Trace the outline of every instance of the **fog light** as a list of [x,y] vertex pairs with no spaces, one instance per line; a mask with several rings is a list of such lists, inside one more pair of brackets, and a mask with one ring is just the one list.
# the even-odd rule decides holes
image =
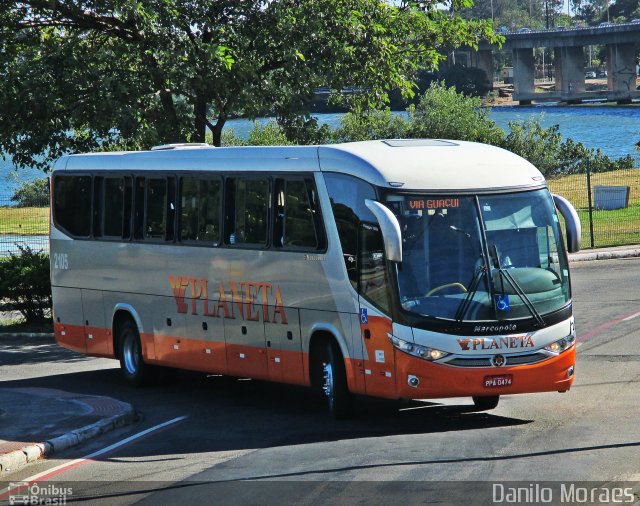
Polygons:
[[574,372],[574,366],[570,366],[572,367],[569,367],[566,374],[567,376],[567,378],[571,378],[573,376]]
[[420,382],[418,377],[413,375],[408,375],[408,385],[413,388],[417,388],[418,387]]

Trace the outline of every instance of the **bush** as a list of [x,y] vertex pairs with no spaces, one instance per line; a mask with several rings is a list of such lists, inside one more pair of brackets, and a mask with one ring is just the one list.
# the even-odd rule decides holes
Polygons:
[[51,292],[49,256],[41,252],[34,252],[31,248],[18,246],[20,254],[11,253],[9,258],[0,261],[0,299],[4,310],[13,311],[19,311],[29,323],[42,322],[50,314],[51,306]]
[[294,144],[288,139],[285,134],[276,122],[270,121],[264,125],[255,121],[247,139],[244,139],[237,135],[233,130],[223,131],[221,141],[222,146],[226,147],[239,146],[266,146],[289,145]]
[[16,202],[17,207],[49,207],[49,180],[46,178],[25,182],[18,188],[11,198],[11,201]]
[[573,174],[586,173],[588,168],[593,173],[617,170],[632,169],[635,164],[633,158],[629,155],[615,160],[605,155],[601,151],[588,148],[581,143],[577,142],[570,138],[563,140],[558,125],[547,128],[542,127],[538,118],[530,118],[525,122],[521,121],[509,123],[510,132],[504,139],[502,146],[528,160],[534,165],[548,178],[563,176]]
[[456,91],[454,87],[450,87],[435,81],[426,91],[421,98],[417,106],[409,109],[409,125],[408,137],[417,138],[429,138],[452,139],[500,145],[504,137],[504,131],[489,118],[490,109],[481,107],[481,100],[476,97],[470,97]]
[[336,142],[347,142],[360,141],[374,139],[383,139],[402,138],[407,136],[408,127],[408,123],[405,119],[398,115],[394,114],[389,110],[384,110],[380,111],[371,111],[363,113],[349,113],[344,116],[341,121],[341,126],[333,133],[333,140]]

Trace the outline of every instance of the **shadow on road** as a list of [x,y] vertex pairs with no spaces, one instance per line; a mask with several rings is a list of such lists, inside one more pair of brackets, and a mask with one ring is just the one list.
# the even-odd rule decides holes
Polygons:
[[149,424],[184,415],[189,417],[181,430],[181,452],[212,452],[304,444],[351,439],[461,431],[521,425],[531,421],[505,417],[482,412],[475,412],[470,398],[466,406],[445,406],[437,403],[419,402],[394,402],[372,399],[359,399],[353,420],[335,421],[326,413],[322,399],[306,388],[218,376],[205,376],[197,373],[179,372],[171,383],[140,389],[131,388],[125,383],[117,369],[99,370],[14,381],[1,382],[4,388],[28,386],[54,388],[81,394],[108,396],[133,404],[140,413],[144,423]]

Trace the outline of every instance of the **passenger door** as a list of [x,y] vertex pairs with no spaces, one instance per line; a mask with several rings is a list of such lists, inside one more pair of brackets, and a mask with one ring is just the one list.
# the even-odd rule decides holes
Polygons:
[[392,331],[392,321],[389,315],[391,302],[383,240],[378,225],[368,222],[362,222],[359,232],[358,286],[360,295],[360,329],[366,353],[365,366],[364,370],[365,374],[366,394],[375,396],[396,398],[396,388],[394,350],[388,336]]

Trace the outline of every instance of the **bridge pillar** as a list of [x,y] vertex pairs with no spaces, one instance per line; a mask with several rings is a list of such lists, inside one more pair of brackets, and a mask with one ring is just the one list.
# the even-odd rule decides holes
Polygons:
[[570,46],[566,47],[558,47],[554,48],[555,88],[555,90],[561,92],[562,96],[566,95],[569,102],[578,102],[581,100],[576,97],[572,99],[572,95],[585,92],[585,81],[584,54],[582,46]]
[[492,50],[486,50],[482,49],[477,51],[476,56],[476,67],[484,71],[487,77],[486,84],[489,90],[493,90],[494,74],[493,69],[493,65]]
[[636,91],[636,76],[635,43],[619,43],[615,44],[607,45],[607,54],[608,90],[613,93],[613,97],[619,103],[631,103],[632,93]]
[[513,49],[514,83],[514,90],[513,99],[519,101],[520,105],[530,105],[533,99],[532,95],[535,93],[534,80],[534,56],[532,48],[525,48],[521,49]]

